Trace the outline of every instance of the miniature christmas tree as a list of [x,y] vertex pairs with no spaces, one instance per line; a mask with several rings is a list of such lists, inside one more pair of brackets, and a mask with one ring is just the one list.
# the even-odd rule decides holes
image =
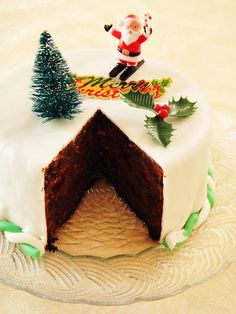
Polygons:
[[51,36],[48,32],[44,31],[40,37],[40,47],[36,56],[34,67],[34,72],[32,80],[32,85],[33,91],[32,96],[33,104],[32,111],[45,122],[54,119],[61,118],[72,119],[76,113],[80,112],[80,108],[81,100],[78,93],[75,89],[74,80],[73,76],[69,69],[69,67],[56,46]]

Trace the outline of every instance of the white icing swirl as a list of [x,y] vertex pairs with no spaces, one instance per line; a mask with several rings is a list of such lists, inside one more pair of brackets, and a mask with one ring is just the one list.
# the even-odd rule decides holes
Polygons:
[[16,243],[24,243],[29,244],[39,249],[41,255],[43,255],[45,251],[44,245],[41,240],[37,238],[32,235],[22,232],[18,233],[14,233],[5,231],[5,235],[9,242]]

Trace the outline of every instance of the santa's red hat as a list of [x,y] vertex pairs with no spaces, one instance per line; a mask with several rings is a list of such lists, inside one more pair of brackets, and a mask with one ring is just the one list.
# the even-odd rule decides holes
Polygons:
[[138,16],[137,16],[133,14],[130,14],[128,15],[121,21],[120,26],[123,26],[126,21],[132,20],[138,22],[140,25],[141,23],[141,21]]

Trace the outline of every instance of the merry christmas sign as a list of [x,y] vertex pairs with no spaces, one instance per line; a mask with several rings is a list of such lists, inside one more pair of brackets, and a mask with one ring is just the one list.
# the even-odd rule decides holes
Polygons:
[[125,94],[131,91],[139,91],[143,94],[149,93],[153,95],[155,99],[159,98],[161,96],[165,93],[166,89],[171,83],[171,78],[156,79],[150,80],[141,80],[125,82],[123,81],[118,81],[109,77],[95,76],[80,76],[75,74],[75,82],[76,90],[78,90],[82,96],[91,98],[108,99],[117,99],[120,97],[120,93]]

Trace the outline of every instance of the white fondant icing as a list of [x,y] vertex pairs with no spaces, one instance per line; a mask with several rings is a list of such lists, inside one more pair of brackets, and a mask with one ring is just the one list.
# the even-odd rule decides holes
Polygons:
[[[198,110],[190,117],[182,119],[171,119],[175,130],[171,144],[166,148],[154,142],[144,126],[145,111],[129,107],[126,103],[120,100],[104,100],[85,99],[82,106],[83,112],[79,114],[72,120],[56,120],[43,124],[31,111],[30,88],[33,65],[19,68],[0,80],[0,174],[0,199],[4,206],[4,212],[0,211],[0,216],[23,228],[25,232],[40,240],[44,246],[47,241],[47,235],[44,206],[44,195],[43,191],[44,181],[42,169],[47,166],[63,147],[67,145],[78,133],[87,120],[99,109],[119,127],[134,142],[158,163],[164,169],[164,201],[161,240],[170,232],[182,228],[191,212],[197,211],[203,206],[206,196],[207,173],[209,162],[210,130],[210,112],[207,103],[199,90],[192,81],[169,66],[155,60],[147,60],[140,70],[133,75],[132,79],[150,79],[166,77],[171,77],[173,81],[166,94],[157,103],[164,104],[173,97],[187,96],[191,101],[197,101]],[[81,51],[70,55],[67,59],[72,71],[82,75],[91,75],[106,76],[117,60],[110,53],[102,51]]]
[[[179,230],[170,232],[166,237],[165,240],[168,245],[169,248],[172,249],[176,246],[176,244],[180,243],[184,241],[188,238],[188,234],[187,236],[184,231],[185,231],[183,227]],[[195,229],[199,227],[203,222],[205,222],[211,210],[211,207],[210,202],[207,197],[207,187],[206,189],[206,193],[205,200],[204,204],[199,213],[199,215],[196,223],[193,227],[193,229]],[[210,175],[208,175],[207,178],[208,184],[213,191],[215,191],[215,183],[213,179],[212,179]]]
[[207,218],[210,212],[211,208],[209,201],[206,199],[204,204],[200,212],[197,223],[196,224],[193,228],[195,229],[199,227],[204,221],[206,221]]

